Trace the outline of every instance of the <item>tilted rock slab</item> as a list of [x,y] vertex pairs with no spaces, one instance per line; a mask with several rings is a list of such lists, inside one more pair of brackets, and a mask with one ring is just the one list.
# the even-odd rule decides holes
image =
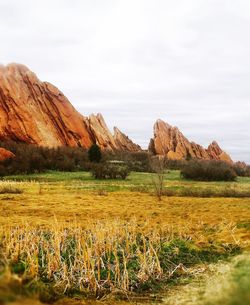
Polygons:
[[14,155],[11,151],[5,149],[5,148],[0,147],[0,162],[3,161],[8,160],[6,159],[11,159],[15,157],[15,153]]
[[207,149],[204,148],[200,145],[190,141],[181,133],[177,127],[174,127],[165,122],[161,120],[157,120],[154,126],[154,138],[150,140],[149,147],[149,151],[154,154],[167,157],[169,159],[176,160],[180,160],[184,159],[193,158],[208,160],[212,160],[212,159],[225,161],[231,163],[233,162],[230,156],[222,150],[216,142],[212,142]]
[[[50,83],[40,81],[35,74],[23,65],[17,64],[12,64],[5,66],[0,66],[0,140],[10,140],[32,144],[51,147],[62,146],[80,146],[84,148],[88,148],[95,142],[103,149],[115,150],[121,147],[116,141],[114,137],[109,131],[101,114],[96,115],[91,115],[89,118],[82,115],[76,110],[61,91]],[[131,143],[129,141],[127,147],[124,141],[123,150],[130,150]]]
[[127,136],[123,133],[116,127],[114,127],[114,138],[117,148],[122,151],[124,150],[128,150],[131,152],[138,152],[142,150],[140,146],[131,141],[128,136]]

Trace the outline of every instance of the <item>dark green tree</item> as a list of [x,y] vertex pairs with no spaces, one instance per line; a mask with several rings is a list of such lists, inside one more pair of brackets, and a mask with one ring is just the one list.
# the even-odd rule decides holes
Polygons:
[[89,161],[99,163],[101,161],[102,155],[100,148],[97,144],[93,144],[89,149],[88,151],[88,155]]

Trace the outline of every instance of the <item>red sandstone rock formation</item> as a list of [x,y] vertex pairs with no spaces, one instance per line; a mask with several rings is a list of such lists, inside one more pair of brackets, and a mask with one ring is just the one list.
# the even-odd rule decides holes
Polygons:
[[[86,148],[90,147],[94,143],[99,144],[102,149],[108,149],[112,150],[120,148],[116,143],[115,139],[108,129],[101,114],[92,115],[88,118],[78,113],[61,91],[54,86],[47,82],[41,82],[34,73],[24,66],[19,64],[11,64],[7,66],[0,66],[0,140],[13,140],[17,142],[24,142],[29,144],[33,144],[52,147],[65,145],[70,146],[80,146]],[[129,150],[130,142],[129,146],[123,145],[123,150]]]
[[142,151],[141,147],[138,145],[134,143],[130,140],[128,136],[127,136],[123,133],[116,127],[114,127],[114,139],[118,150],[127,150],[133,152],[135,152]]
[[2,161],[13,158],[16,156],[11,152],[10,151],[3,148],[0,148],[0,161]]
[[64,145],[89,147],[94,141],[86,125],[86,119],[76,111],[65,96],[54,86],[46,82],[41,82],[36,75],[23,65],[11,64],[5,67],[1,66],[0,71],[0,115],[1,119],[0,126],[0,140],[6,140],[11,139],[11,140],[46,146],[57,146]]
[[112,135],[107,126],[102,115],[99,112],[97,115],[91,114],[88,119],[88,123],[89,129],[90,130],[92,134],[94,139],[95,139],[97,144],[102,148],[100,149],[107,149],[116,150],[117,148],[113,135]]
[[181,133],[177,127],[173,127],[167,123],[161,120],[157,120],[154,126],[154,138],[150,142],[149,147],[149,151],[156,155],[166,156],[169,159],[178,160],[190,158],[195,158],[199,159],[212,160],[210,159],[220,160],[232,163],[230,156],[223,151],[215,141],[209,145],[208,149],[203,148],[201,145],[191,142]]
[[208,147],[207,151],[209,154],[211,158],[211,159],[215,159],[231,163],[233,163],[232,159],[231,158],[227,153],[222,150],[216,141],[213,141]]

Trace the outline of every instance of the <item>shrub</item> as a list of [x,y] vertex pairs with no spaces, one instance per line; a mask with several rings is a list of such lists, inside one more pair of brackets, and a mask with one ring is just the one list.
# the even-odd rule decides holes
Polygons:
[[188,179],[204,181],[233,181],[235,180],[237,176],[231,165],[225,162],[212,160],[213,161],[197,160],[191,160],[182,168],[181,173],[182,177]]
[[[69,171],[85,170],[88,171],[93,167],[93,163],[102,160],[107,162],[112,160],[123,161],[127,168],[131,171],[150,172],[151,170],[149,160],[149,156],[147,152],[137,152],[107,151],[101,152],[98,145],[93,145],[88,151],[80,147],[61,147],[51,148],[9,141],[10,142],[0,142],[0,146],[14,153],[16,157],[2,162],[0,162],[0,177],[18,174],[29,174],[43,172],[48,170]],[[120,173],[123,177],[127,175],[125,171],[121,169]]]
[[246,177],[250,177],[250,165],[248,165],[246,171],[245,175]]
[[112,152],[108,151],[104,151],[102,154],[102,159],[106,161],[111,161],[113,160],[122,161],[126,164],[130,171],[145,172],[151,172],[150,161],[150,157],[148,153],[148,152],[143,151],[139,152],[135,152],[115,151]]
[[38,172],[42,172],[48,170],[70,171],[83,170],[89,170],[89,162],[87,156],[87,151],[82,148],[78,147],[64,147],[52,148],[42,147],[20,143],[8,142],[9,143],[4,142],[0,143],[0,147],[3,147],[11,151],[15,154],[15,158],[7,160],[0,162],[0,176],[3,176],[15,174],[29,174]]
[[151,158],[151,166],[152,170],[155,174],[152,175],[152,183],[154,190],[154,192],[159,201],[161,201],[161,199],[164,193],[164,183],[165,173],[164,171],[166,167],[166,160],[165,158],[161,158],[155,157],[156,158]]
[[245,164],[247,163],[241,162],[236,162],[233,167],[237,175],[237,176],[246,177],[250,177],[250,165]]
[[88,157],[90,162],[94,162],[99,163],[101,160],[102,156],[100,148],[97,144],[94,144],[89,148],[88,153]]
[[108,163],[107,162],[105,163],[94,164],[91,169],[91,172],[94,178],[97,179],[126,179],[130,172],[127,166]]
[[166,159],[165,161],[165,165],[167,169],[174,170],[181,170],[189,161],[190,163],[190,159],[188,160],[176,160]]

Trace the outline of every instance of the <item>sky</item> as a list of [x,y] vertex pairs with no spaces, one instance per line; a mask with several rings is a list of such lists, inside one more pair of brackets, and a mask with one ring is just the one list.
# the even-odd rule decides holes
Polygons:
[[21,63],[29,67],[41,80],[53,83],[65,94],[73,105],[84,115],[101,112],[110,128],[117,126],[132,139],[144,148],[148,146],[149,140],[153,135],[153,123],[160,118],[179,128],[187,138],[205,146],[215,140],[236,160],[243,160],[250,163],[250,4],[250,0],[87,0],[0,0],[0,63],[5,64],[13,62]]

